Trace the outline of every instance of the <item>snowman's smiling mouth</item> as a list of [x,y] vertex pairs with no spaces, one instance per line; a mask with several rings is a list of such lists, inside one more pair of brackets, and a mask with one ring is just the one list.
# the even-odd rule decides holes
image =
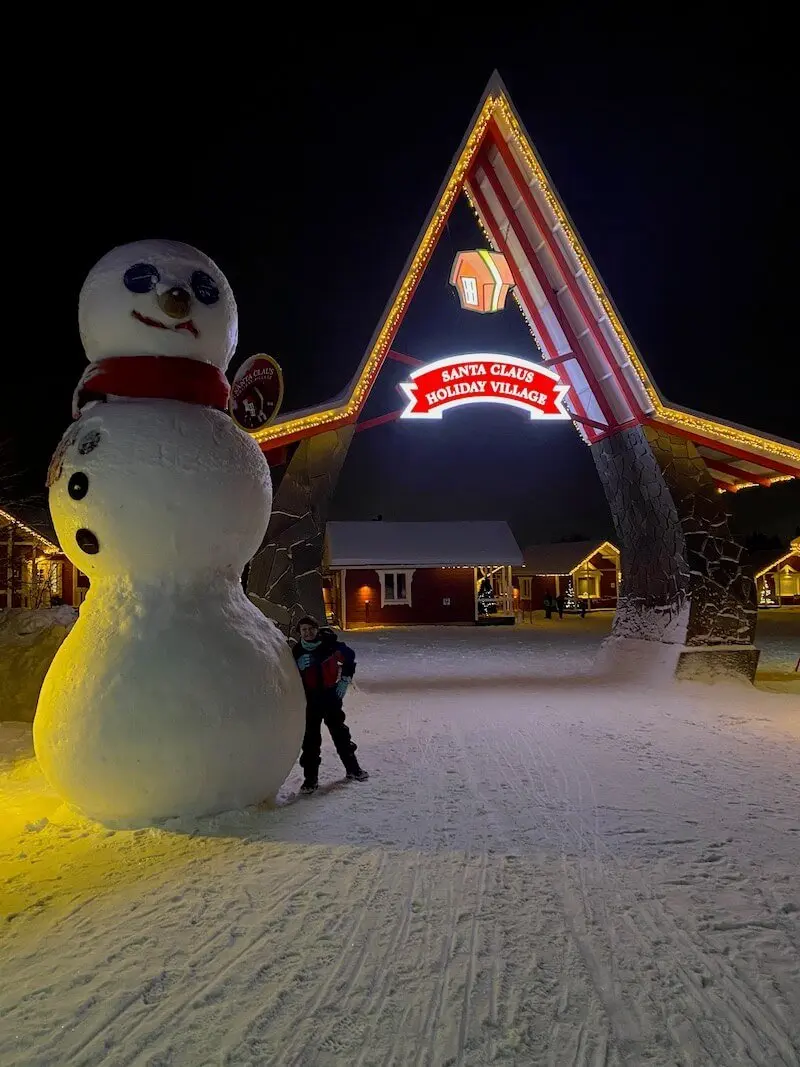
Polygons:
[[148,326],[165,330],[185,330],[190,333],[197,339],[200,335],[199,331],[191,319],[180,323],[173,327],[142,314],[135,309],[131,313],[136,320]]

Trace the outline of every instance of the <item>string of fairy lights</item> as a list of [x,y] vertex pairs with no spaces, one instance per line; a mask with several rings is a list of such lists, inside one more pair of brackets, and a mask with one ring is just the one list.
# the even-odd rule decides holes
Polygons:
[[254,434],[255,439],[263,446],[277,439],[296,437],[307,431],[346,421],[357,415],[372,386],[407,305],[435,247],[453,204],[460,192],[476,151],[480,144],[496,103],[494,98],[488,97],[461,153],[455,167],[423,236],[350,397],[344,405],[271,424]]
[[23,533],[25,537],[32,539],[41,546],[43,552],[47,555],[57,554],[61,551],[60,547],[54,544],[43,535],[13,515],[1,508],[0,509],[0,520],[3,520],[3,528],[19,529]]
[[[256,432],[254,436],[262,447],[276,447],[282,443],[352,421],[356,418],[371,389],[418,282],[426,267],[457,196],[464,191],[489,246],[496,250],[495,243],[466,186],[466,179],[489,122],[496,120],[507,140],[512,143],[530,179],[539,185],[556,222],[564,234],[654,408],[651,418],[679,429],[779,460],[800,470],[800,450],[788,443],[771,439],[691,413],[676,410],[663,404],[617,314],[548,180],[506,97],[502,93],[488,96],[482,107],[429,222],[347,402],[334,407],[275,422]],[[516,298],[540,355],[541,349],[526,311],[515,292]],[[770,482],[791,480],[791,475],[770,476]]]
[[[678,411],[663,404],[594,269],[571,226],[562,206],[550,187],[546,174],[531,147],[505,97],[499,96],[496,102],[497,116],[505,125],[532,177],[539,185],[556,220],[567,238],[603,309],[654,406],[656,417],[699,434],[726,439],[735,444],[766,453],[800,466],[800,450],[786,443],[771,440],[691,413]],[[791,480],[791,476],[775,476],[771,481]]]

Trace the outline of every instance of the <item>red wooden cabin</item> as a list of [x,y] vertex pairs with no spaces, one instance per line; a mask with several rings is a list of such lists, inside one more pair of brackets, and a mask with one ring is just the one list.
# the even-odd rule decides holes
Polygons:
[[507,523],[490,521],[460,522],[366,522],[328,522],[326,529],[326,575],[324,584],[328,621],[347,629],[389,625],[484,624],[514,624],[514,612],[511,579],[512,567],[522,563],[522,555]]
[[517,611],[522,615],[542,609],[545,595],[566,596],[571,585],[573,597],[587,600],[587,608],[616,608],[621,578],[620,573],[620,552],[611,542],[595,540],[534,545],[524,549],[524,566],[513,568],[513,579]]

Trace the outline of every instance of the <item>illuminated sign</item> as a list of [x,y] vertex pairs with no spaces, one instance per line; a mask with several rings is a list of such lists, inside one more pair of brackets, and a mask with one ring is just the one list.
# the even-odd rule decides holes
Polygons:
[[540,364],[515,357],[481,353],[449,357],[421,367],[410,375],[411,381],[399,384],[410,401],[401,418],[442,418],[444,411],[466,404],[491,403],[514,407],[527,411],[531,418],[566,419],[571,418],[563,405],[563,398],[569,387],[560,383],[557,373]]
[[489,313],[503,310],[507,294],[514,283],[513,274],[505,258],[501,253],[483,250],[458,253],[454,261],[450,277],[450,283],[457,291],[462,309],[484,313]]
[[275,419],[280,409],[284,391],[283,378],[281,368],[274,358],[265,354],[257,354],[244,362],[237,372],[232,383],[229,405],[231,416],[240,427],[252,433],[262,429]]

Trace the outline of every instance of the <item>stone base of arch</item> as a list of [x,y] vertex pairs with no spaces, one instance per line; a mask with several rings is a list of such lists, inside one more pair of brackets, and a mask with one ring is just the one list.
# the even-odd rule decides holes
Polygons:
[[649,425],[627,430],[590,446],[610,507],[621,554],[622,588],[612,635],[603,650],[600,662],[632,674],[661,672],[683,678],[705,678],[734,675],[753,681],[759,654],[753,645],[757,616],[755,581],[742,565],[743,549],[732,539],[726,507],[693,443]]
[[247,591],[260,609],[275,621],[286,635],[290,635],[303,615],[311,615],[324,624],[325,620],[322,579],[325,526],[338,479],[354,430],[351,425],[337,430],[310,437],[299,442],[285,467],[273,471],[273,507],[268,529],[261,547],[250,565],[247,577]]

